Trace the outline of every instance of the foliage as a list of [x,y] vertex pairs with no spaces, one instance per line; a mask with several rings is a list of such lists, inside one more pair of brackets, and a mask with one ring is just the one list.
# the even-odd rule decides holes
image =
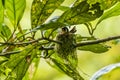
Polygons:
[[[65,0],[34,0],[32,1],[31,10],[30,15],[31,13],[31,28],[29,29],[22,29],[24,28],[20,24],[20,20],[21,22],[26,8],[26,0],[0,0],[0,16],[1,14],[0,21],[0,80],[21,80],[30,74],[27,73],[29,67],[31,63],[35,63],[36,71],[37,69],[40,58],[49,59],[48,63],[66,74],[71,77],[75,80],[84,80],[84,78],[80,75],[78,70],[76,69],[78,61],[77,60],[77,56],[76,49],[80,50],[89,51],[96,53],[103,53],[109,50],[109,46],[106,46],[108,45],[101,43],[111,40],[120,38],[120,36],[105,39],[101,40],[96,39],[96,36],[94,36],[94,32],[100,23],[104,20],[111,17],[120,15],[120,4],[119,0],[89,0],[83,1],[85,0],[80,0],[74,1],[70,7],[65,6],[61,6],[64,1]],[[88,30],[90,36],[85,37],[80,35],[81,34],[74,34],[76,31],[75,27],[71,27],[77,25],[78,25],[80,24],[84,24]],[[57,10],[61,10],[62,14],[58,16],[50,16]],[[94,20],[98,19],[98,21],[95,27],[91,24]],[[61,29],[61,33],[56,32],[59,29]],[[41,34],[38,33],[41,32]],[[104,6],[107,5],[106,7]],[[53,64],[50,63],[52,62]]]

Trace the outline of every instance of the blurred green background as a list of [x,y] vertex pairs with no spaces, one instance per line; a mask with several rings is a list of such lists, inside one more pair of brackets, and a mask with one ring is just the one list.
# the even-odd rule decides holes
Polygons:
[[[87,51],[79,51],[77,52],[79,61],[78,69],[81,74],[85,79],[85,80],[89,80],[92,75],[101,68],[110,64],[119,62],[120,60],[120,44],[114,45],[116,44],[111,44],[115,41],[112,41],[105,43],[111,46],[111,47],[108,52],[103,53],[101,54],[97,54]],[[43,58],[42,60],[41,58],[40,63],[38,69],[35,75],[33,80],[72,80],[72,79],[63,73],[62,73],[48,65]],[[119,31],[120,25],[119,26],[120,20],[120,16],[116,16],[105,20],[101,23],[99,24],[97,29],[94,34],[96,37],[97,38],[104,38],[112,36],[120,35],[120,29]],[[30,18],[30,12],[32,0],[27,0],[27,6],[23,17],[21,21],[21,25],[25,30],[25,28],[29,28],[31,27]],[[87,28],[83,25],[78,25],[77,28],[77,33],[82,35],[83,36],[89,36]],[[75,0],[66,0],[63,5],[67,6],[73,2]],[[34,64],[32,64],[29,69],[30,74],[32,74],[29,76],[32,76],[34,69]],[[60,12],[62,11],[56,10],[54,14],[51,16],[59,15],[63,12]],[[93,22],[93,25],[95,25],[95,24],[97,20]]]

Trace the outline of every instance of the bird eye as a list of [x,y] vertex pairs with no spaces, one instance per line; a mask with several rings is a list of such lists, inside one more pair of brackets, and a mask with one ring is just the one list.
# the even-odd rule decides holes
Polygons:
[[69,32],[68,28],[67,27],[63,27],[62,30],[64,32]]

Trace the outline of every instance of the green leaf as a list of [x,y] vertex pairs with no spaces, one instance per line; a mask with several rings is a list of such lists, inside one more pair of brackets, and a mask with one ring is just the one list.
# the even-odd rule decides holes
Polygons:
[[94,44],[92,45],[88,45],[79,47],[78,50],[90,51],[96,53],[102,53],[108,51],[109,49],[108,50],[109,47],[105,45],[101,44]]
[[118,40],[114,40],[113,39],[112,44],[116,45],[120,43],[120,39],[116,39]]
[[34,0],[32,4],[31,12],[31,16],[32,28],[34,28],[38,26],[39,25],[43,24],[49,16],[53,13],[55,9],[57,9],[64,0]]
[[[38,71],[39,64],[40,62],[40,58],[34,58],[33,63],[35,64],[34,67],[35,68],[32,79],[30,80],[34,80],[36,76],[35,76],[37,71]],[[25,74],[24,80],[27,80],[25,78],[27,78],[27,74],[26,76]],[[28,74],[28,76],[29,76],[29,75]]]
[[111,7],[120,0],[87,0],[87,2],[91,5],[96,3],[100,3],[100,6],[102,10],[103,10],[107,9]]
[[21,32],[19,32],[15,35],[17,35],[17,37],[19,37],[26,33],[27,31],[27,29],[23,29],[21,34]]
[[17,63],[18,65],[20,61],[25,58],[28,54],[28,53],[32,51],[34,47],[30,46],[27,47],[27,48],[20,53],[16,54],[10,57],[12,58],[6,63],[6,66],[12,69],[15,69],[13,68],[17,66]]
[[[56,18],[56,16],[52,18],[52,19],[47,22],[45,22],[45,23],[41,25],[36,27],[36,28],[33,29],[36,30],[40,30],[38,29],[44,30],[52,28],[57,28],[65,26],[79,24],[87,22],[93,20],[102,15],[103,11],[101,10],[100,9],[99,4],[96,4],[92,5],[91,9],[89,5],[89,4],[86,3],[86,1],[84,1],[82,2],[76,6],[70,9],[67,9],[63,15],[58,17],[58,15]],[[36,17],[35,19],[37,20]]]
[[96,38],[92,37],[86,37],[79,35],[81,34],[76,34],[76,41],[78,42],[91,40],[96,40]]
[[56,29],[60,27],[66,26],[66,24],[58,22],[57,21],[59,17],[60,16],[56,16],[54,17],[48,21],[43,24],[36,27],[31,31],[33,32],[39,30],[45,30],[52,29]]
[[120,80],[120,75],[119,77],[120,71],[120,63],[115,63],[117,64],[111,64],[107,66],[106,66],[99,70],[92,76],[90,80]]
[[52,37],[50,38],[54,39],[57,33],[57,31],[54,31],[57,29],[48,29],[50,30],[45,30],[44,33],[44,37],[49,38],[47,37]]
[[96,26],[104,20],[108,18],[120,15],[120,2],[118,2],[115,6],[110,9],[103,14],[97,23],[97,25]]
[[25,76],[26,72],[28,69],[30,65],[30,64],[35,56],[35,54],[36,50],[34,49],[31,53],[31,55],[25,56],[27,57],[23,59],[16,68],[15,71],[17,76],[16,80],[23,80],[21,79]]
[[45,30],[58,28],[65,26],[66,26],[66,24],[62,24],[64,23],[50,21],[50,22],[39,26],[34,29],[36,30],[40,30],[38,29],[42,30]]
[[26,1],[24,0],[5,0],[5,7],[7,15],[11,22],[14,26],[14,27],[17,26],[21,19],[24,12],[24,10],[26,5]]
[[64,11],[71,9],[70,8],[66,6],[61,6],[57,8],[61,10]]
[[13,78],[15,78],[15,80],[22,80],[22,79],[24,76],[31,62],[35,56],[36,55],[35,52],[37,52],[33,49],[36,47],[29,45],[26,49],[19,53],[11,56],[8,62],[5,64],[6,68],[10,69],[10,73],[9,71],[7,78],[5,79],[9,80],[11,78],[12,74],[17,75]]
[[22,80],[22,79],[24,76],[29,66],[29,65],[26,60],[25,58],[24,58],[15,69],[16,71],[15,70],[16,74],[16,77],[17,75],[16,80]]
[[5,62],[8,61],[8,58],[4,57],[0,57],[0,65]]
[[12,33],[11,32],[11,31],[7,25],[2,25],[4,26],[0,27],[0,35],[3,39],[6,38],[8,40]]
[[2,0],[0,0],[0,27],[2,27],[2,25],[4,18],[4,9],[2,4]]
[[[78,47],[78,50],[90,51],[96,53],[101,53],[105,52],[109,50],[110,46],[109,46],[102,44],[94,44],[90,45],[87,45]],[[76,41],[79,42],[83,41],[96,40],[96,38],[94,37],[86,37],[80,36],[78,33],[76,36]]]
[[86,1],[82,1],[84,2],[81,2],[77,5],[76,6],[71,8],[71,9],[66,11],[58,20],[58,22],[65,23],[72,25],[85,23],[90,21],[94,20],[102,15],[103,12],[100,8],[99,4],[97,3],[93,5],[92,4],[92,8]]
[[60,70],[65,73],[65,74],[69,76],[75,80],[84,80],[81,76],[77,70],[78,69],[73,68],[71,64],[67,64],[64,60],[63,61],[61,57],[61,59],[57,57],[53,58],[51,58],[52,62],[57,66],[53,66],[56,68]]

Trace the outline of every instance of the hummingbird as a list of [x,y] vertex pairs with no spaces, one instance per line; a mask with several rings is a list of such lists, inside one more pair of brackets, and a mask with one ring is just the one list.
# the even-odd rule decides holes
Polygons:
[[61,28],[61,32],[57,35],[56,40],[61,42],[61,44],[56,44],[56,50],[57,54],[60,58],[65,59],[63,60],[67,63],[65,64],[71,64],[75,69],[76,67],[78,62],[76,49],[75,45],[76,43],[75,34],[74,33],[76,32],[76,28],[74,27],[73,26],[72,30],[70,30],[66,27],[62,27],[64,28]]

